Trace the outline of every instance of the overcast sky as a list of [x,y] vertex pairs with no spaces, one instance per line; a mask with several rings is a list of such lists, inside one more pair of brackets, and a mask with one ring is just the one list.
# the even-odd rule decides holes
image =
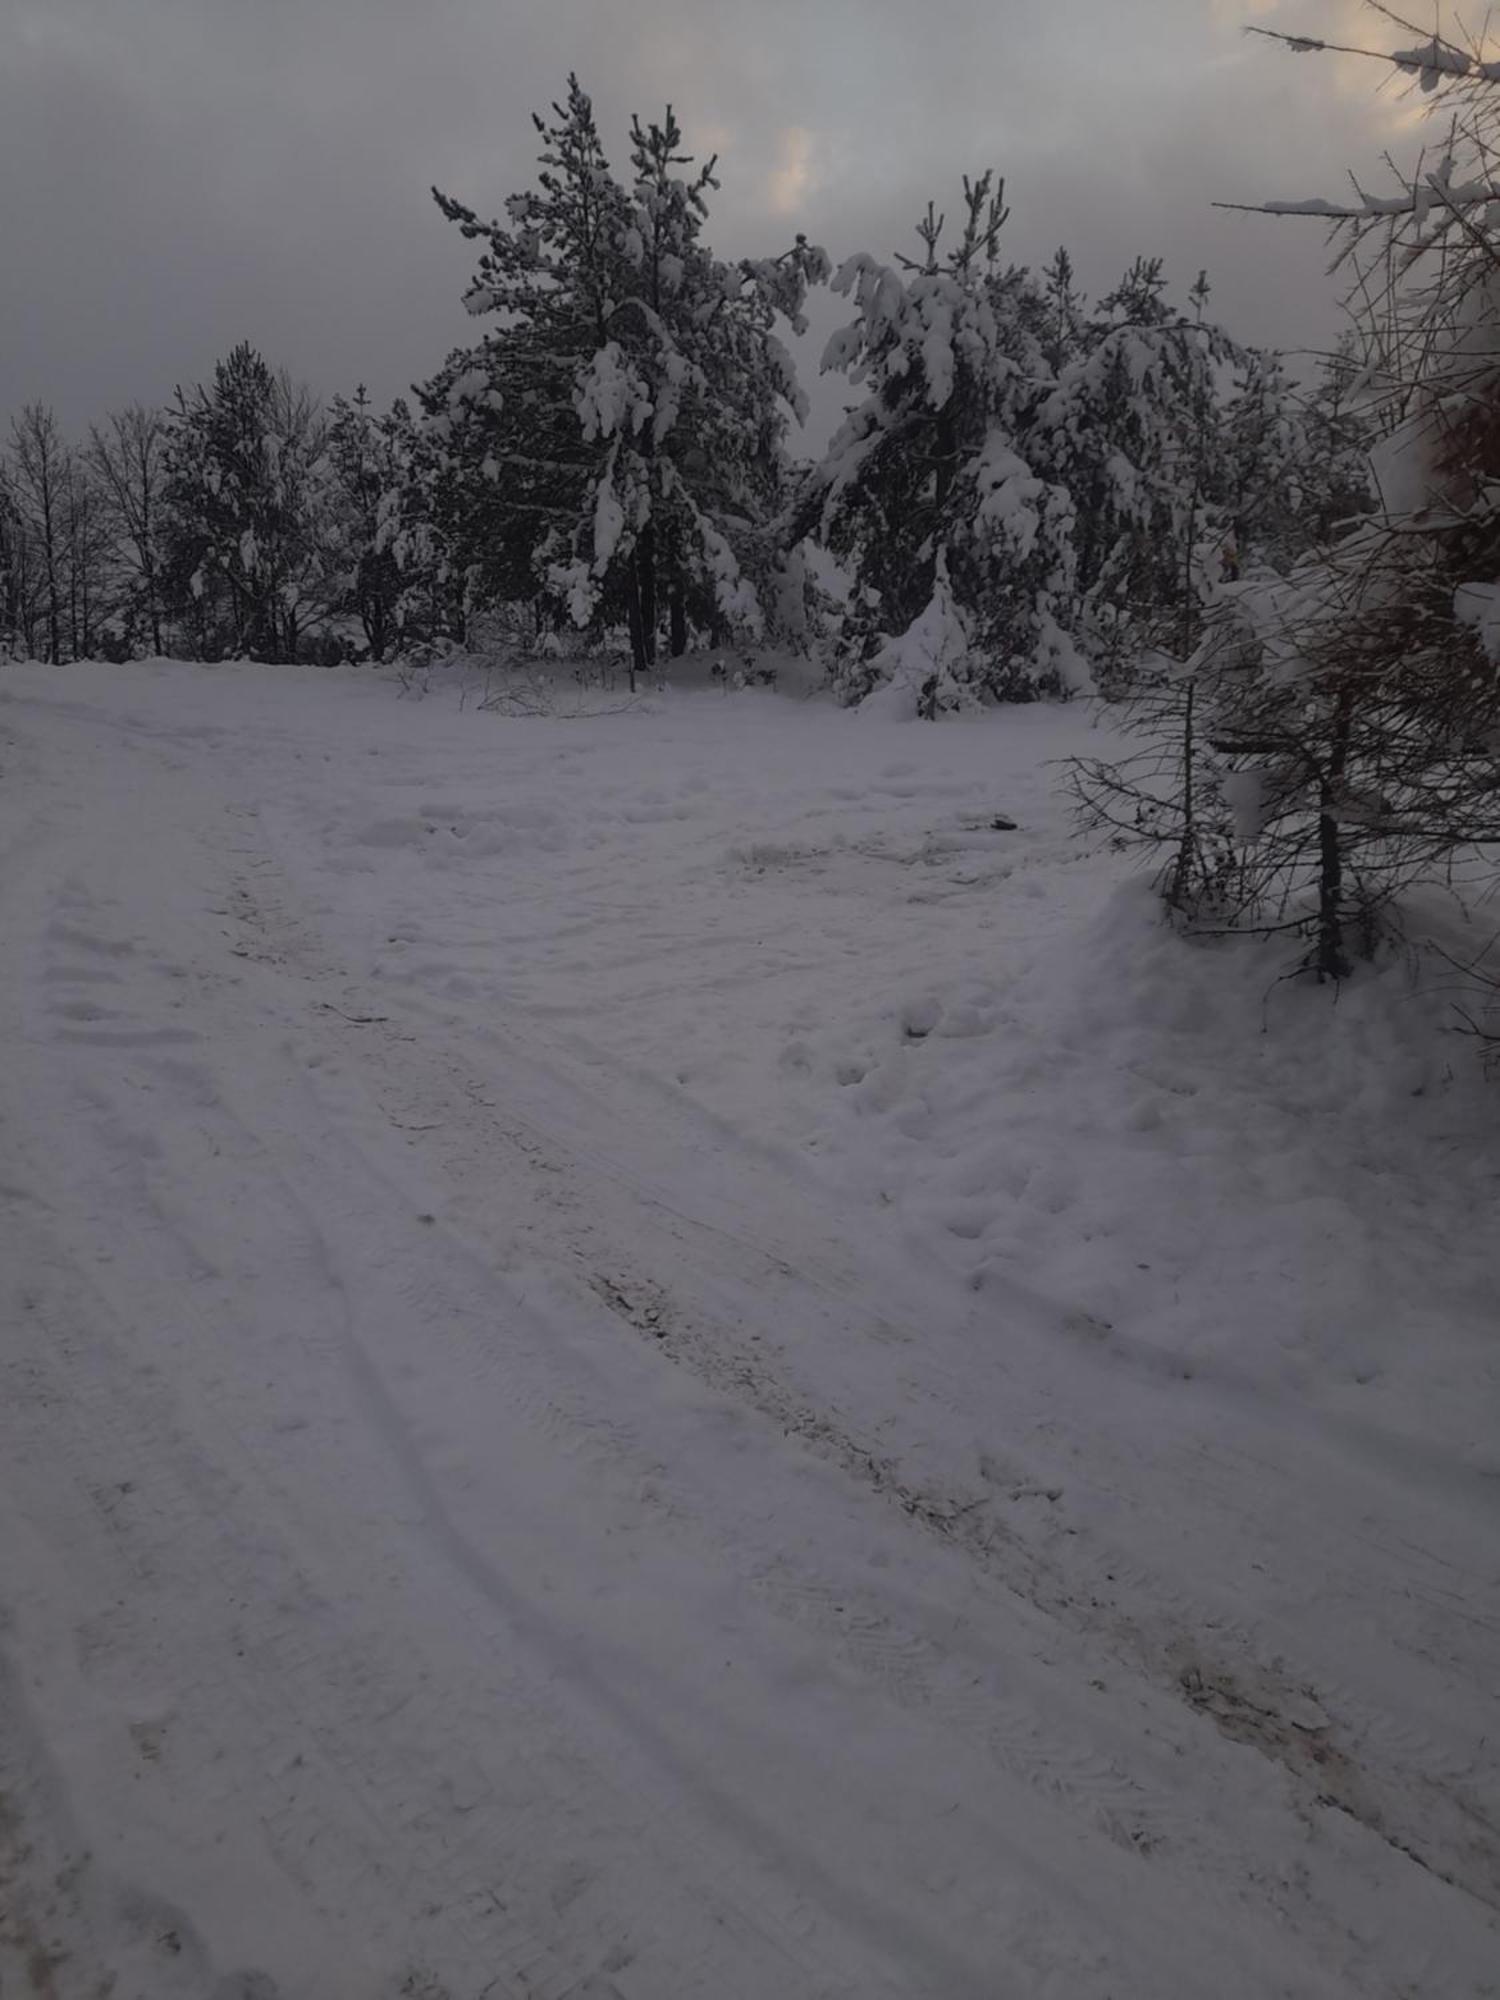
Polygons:
[[1337,192],[1346,165],[1369,166],[1411,116],[1374,67],[1292,55],[1241,33],[1247,19],[1298,31],[1381,30],[1348,0],[0,0],[0,414],[32,399],[52,403],[70,428],[129,400],[163,400],[244,338],[325,393],[363,381],[383,400],[429,372],[474,329],[459,305],[473,253],[430,202],[434,182],[487,214],[532,177],[535,135],[529,122],[578,70],[618,165],[630,112],[673,102],[692,144],[720,153],[723,188],[710,236],[720,253],[776,252],[801,230],[839,257],[859,247],[890,255],[932,193],[942,202],[964,171],[994,165],[1008,177],[1010,255],[1038,262],[1065,241],[1089,290],[1103,290],[1136,252],[1162,255],[1183,287],[1207,265],[1221,318],[1241,337],[1287,347],[1326,343],[1335,326],[1319,225],[1216,213],[1211,201]]

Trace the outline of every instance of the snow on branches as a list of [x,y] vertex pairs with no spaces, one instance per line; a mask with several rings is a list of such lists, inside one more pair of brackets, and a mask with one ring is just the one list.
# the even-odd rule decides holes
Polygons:
[[[496,391],[493,412],[466,401],[465,417],[502,475],[465,525],[478,598],[539,593],[577,626],[628,625],[636,671],[652,666],[660,644],[682,652],[690,629],[761,631],[774,590],[774,520],[782,499],[786,424],[805,410],[787,351],[773,330],[780,319],[800,331],[805,290],[828,275],[827,256],[801,238],[782,257],[727,263],[712,255],[703,234],[716,177],[714,160],[695,168],[669,106],[661,123],[632,122],[629,182],[616,180],[605,157],[589,98],[571,77],[567,99],[536,125],[543,142],[537,187],[507,201],[504,219],[487,224],[442,194],[438,204],[466,235],[485,244],[467,302],[503,323],[481,348],[450,363],[452,381],[477,373]],[[455,480],[479,445],[460,438],[455,453]],[[434,386],[428,411],[451,425]]]
[[[1480,44],[1467,50],[1441,34],[1375,57],[1416,82],[1450,114],[1436,163],[1418,160],[1388,196],[1265,205],[1265,212],[1332,219],[1351,281],[1356,347],[1333,373],[1323,408],[1336,438],[1335,400],[1351,396],[1372,446],[1377,502],[1353,520],[1334,518],[1330,504],[1349,486],[1347,442],[1325,456],[1323,535],[1278,571],[1265,566],[1224,581],[1208,605],[1201,642],[1140,718],[1160,760],[1143,780],[1098,765],[1079,774],[1086,812],[1120,836],[1167,844],[1167,899],[1191,922],[1296,931],[1308,940],[1306,964],[1321,978],[1342,978],[1388,934],[1403,895],[1418,881],[1461,877],[1500,835],[1500,679],[1493,610],[1500,570],[1500,68]],[[1336,46],[1274,35],[1300,54]]]
[[1241,543],[1254,542],[1269,511],[1226,428],[1252,363],[1204,314],[1207,286],[1198,287],[1185,314],[1166,305],[1159,263],[1140,259],[1092,312],[1075,289],[1065,252],[1041,277],[999,262],[997,238],[1005,217],[1001,192],[989,175],[964,183],[964,226],[951,253],[940,255],[944,221],[931,206],[918,230],[923,256],[888,265],[865,253],[846,259],[833,282],[853,303],[855,317],[829,339],[822,362],[865,390],[808,483],[795,519],[852,570],[857,590],[837,675],[846,698],[860,700],[894,668],[890,644],[944,601],[966,644],[946,643],[943,677],[975,699],[1018,699],[1083,685],[1091,669],[1108,676],[1168,634],[1190,648],[1204,591]]

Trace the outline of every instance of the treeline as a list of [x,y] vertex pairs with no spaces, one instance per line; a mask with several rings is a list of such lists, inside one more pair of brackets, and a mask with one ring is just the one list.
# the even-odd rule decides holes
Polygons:
[[[803,237],[768,259],[721,260],[706,240],[717,166],[687,157],[675,118],[631,127],[628,172],[611,169],[588,97],[573,79],[539,131],[537,181],[490,221],[441,193],[439,207],[480,250],[467,305],[488,330],[386,411],[359,392],[324,406],[245,345],[167,407],[115,413],[77,445],[36,405],[16,414],[0,467],[0,648],[41,659],[168,652],[203,659],[382,659],[423,644],[465,643],[481,616],[529,636],[571,630],[585,643],[625,646],[639,671],[698,644],[765,643],[818,654],[841,695],[858,701],[885,682],[915,712],[1122,681],[1152,648],[1189,648],[1215,585],[1251,565],[1284,561],[1369,505],[1347,357],[1304,386],[1214,322],[1205,280],[1174,304],[1158,261],[1140,260],[1097,302],[1081,295],[1065,251],[1039,275],[1002,260],[1003,192],[988,175],[966,185],[955,228],[929,207],[912,257],[830,259]],[[829,281],[853,309],[822,359],[854,392],[845,420],[818,464],[794,457],[788,438],[806,403],[784,336],[801,330],[808,289]]]
[[[414,429],[403,408],[377,416],[363,391],[322,408],[308,392],[243,345],[217,367],[212,385],[179,395],[169,409],[131,407],[92,427],[82,447],[65,440],[50,409],[29,405],[14,418],[0,464],[0,652],[47,661],[168,654],[205,660],[239,657],[284,661],[387,656],[405,621],[415,630],[414,578],[400,570],[401,542],[385,529],[384,504],[403,490],[402,436]],[[442,629],[448,611],[423,607],[421,630]]]

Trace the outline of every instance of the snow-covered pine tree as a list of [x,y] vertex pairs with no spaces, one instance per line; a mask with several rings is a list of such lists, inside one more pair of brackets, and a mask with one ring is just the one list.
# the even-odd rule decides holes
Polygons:
[[686,180],[674,170],[694,163],[680,151],[681,132],[669,106],[663,125],[632,123],[633,189],[623,199],[612,248],[617,265],[616,296],[600,330],[605,335],[576,379],[574,399],[585,443],[594,448],[584,522],[554,539],[548,571],[554,588],[566,596],[575,623],[587,623],[614,570],[622,569],[634,668],[642,671],[656,662],[664,583],[673,614],[673,641],[685,643],[686,597],[694,570],[714,570],[725,622],[753,623],[758,614],[724,538],[698,508],[678,462],[687,456],[683,406],[691,398],[706,405],[712,393],[701,363],[699,309],[714,263],[702,240],[709,191],[717,187],[712,159]]
[[537,189],[510,198],[504,222],[481,223],[473,212],[439,193],[442,211],[485,246],[467,304],[504,322],[479,348],[455,354],[424,396],[430,426],[447,453],[446,481],[437,499],[442,528],[464,565],[471,603],[540,599],[582,627],[628,624],[636,670],[654,662],[663,621],[673,651],[685,645],[689,620],[758,630],[766,614],[753,556],[772,547],[770,525],[780,493],[781,443],[795,376],[772,328],[778,313],[796,320],[806,288],[827,269],[823,255],[801,241],[781,260],[722,264],[702,239],[714,162],[685,178],[680,129],[669,107],[662,124],[632,125],[633,183],[628,191],[611,175],[588,98],[574,76],[551,124],[535,120],[543,145]]
[[1233,390],[1224,409],[1219,441],[1223,474],[1222,498],[1226,532],[1225,569],[1230,576],[1266,562],[1281,570],[1296,560],[1308,543],[1304,515],[1303,469],[1308,447],[1303,422],[1279,354],[1251,349],[1237,357]]
[[1371,417],[1371,399],[1355,339],[1348,333],[1321,360],[1315,380],[1301,407],[1301,445],[1297,473],[1304,548],[1330,546],[1371,512],[1376,504],[1370,454],[1374,438]]
[[648,492],[654,487],[643,574],[656,571],[672,656],[686,649],[689,622],[716,635],[735,628],[758,634],[775,615],[778,511],[785,497],[787,421],[806,412],[791,358],[774,330],[780,318],[800,333],[806,290],[829,272],[826,255],[799,237],[791,250],[776,258],[723,263],[703,241],[708,192],[718,187],[713,160],[689,182],[673,173],[692,159],[678,151],[682,136],[669,106],[663,124],[631,125],[635,234],[627,238],[627,255],[635,262],[637,238],[644,310],[626,321],[626,340],[656,413],[640,437]]
[[1054,380],[1061,378],[1068,366],[1085,351],[1089,343],[1086,300],[1077,287],[1072,260],[1065,247],[1059,246],[1052,260],[1042,271],[1043,315],[1042,345],[1050,377]]
[[376,550],[390,553],[399,579],[399,591],[390,616],[396,643],[401,647],[459,642],[464,636],[463,578],[451,543],[440,527],[441,500],[448,489],[449,450],[416,418],[405,398],[397,398],[379,420],[380,454],[386,466],[388,482],[377,503]]
[[[1401,178],[1395,195],[1270,204],[1269,213],[1322,216],[1344,232],[1365,380],[1374,385],[1364,413],[1377,429],[1378,506],[1352,525],[1338,516],[1345,461],[1311,509],[1329,535],[1282,576],[1268,567],[1227,582],[1180,684],[1187,729],[1174,742],[1156,729],[1158,752],[1173,768],[1164,788],[1097,765],[1082,775],[1088,809],[1122,833],[1170,843],[1169,895],[1189,917],[1295,931],[1307,939],[1306,965],[1322,979],[1339,979],[1387,933],[1390,912],[1412,883],[1475,867],[1500,834],[1500,290],[1495,274],[1500,232],[1500,64],[1439,34],[1415,47],[1374,56],[1458,106],[1440,155]],[[1312,39],[1272,35],[1303,54],[1326,46]]]
[[168,419],[164,496],[167,579],[177,610],[202,657],[232,653],[270,660],[295,658],[305,627],[327,615],[328,559],[312,497],[321,469],[323,423],[310,394],[271,370],[254,348],[242,343],[216,369],[213,386],[178,395]]
[[509,197],[504,221],[483,222],[472,210],[434,188],[440,211],[483,249],[464,304],[473,315],[496,314],[502,323],[476,347],[456,350],[421,392],[430,524],[452,587],[466,609],[543,600],[547,587],[537,559],[551,537],[573,530],[584,502],[593,454],[585,446],[572,402],[578,374],[605,340],[614,291],[615,245],[624,228],[624,195],[612,176],[589,99],[573,75],[564,102],[552,106],[552,122],[532,118],[542,144],[536,189]]
[[944,219],[931,206],[918,231],[923,253],[894,267],[863,253],[847,260],[834,279],[835,289],[852,295],[857,316],[827,344],[822,368],[845,373],[867,393],[837,432],[794,517],[793,540],[812,533],[842,560],[852,574],[856,609],[835,677],[846,699],[861,700],[884,680],[907,689],[907,707],[931,714],[978,699],[1026,699],[1077,684],[1081,668],[1067,625],[1075,581],[1073,500],[1063,484],[1040,473],[1027,455],[1026,437],[1048,369],[1047,340],[1056,340],[1056,312],[1028,272],[998,262],[998,242],[1006,216],[1001,185],[988,173],[966,182],[960,239],[943,254]]
[[1291,381],[1278,354],[1242,350],[1236,368],[1234,390],[1225,407],[1220,440],[1224,504],[1228,519],[1227,571],[1234,575],[1268,564],[1281,573],[1303,559],[1310,547],[1328,546],[1369,512],[1374,501],[1368,454],[1370,435],[1354,394],[1357,365],[1346,342],[1320,362],[1313,384],[1303,389]]
[[455,350],[418,393],[421,412],[413,437],[402,533],[394,546],[406,577],[424,570],[430,581],[436,629],[461,638],[469,613],[505,605],[530,605],[539,625],[565,615],[550,597],[537,557],[551,536],[576,521],[586,488],[588,459],[572,404],[572,383],[582,357],[568,347],[549,349],[547,332],[520,321],[488,335],[478,347]]
[[337,395],[330,406],[320,485],[335,566],[333,608],[343,616],[357,618],[369,659],[380,663],[404,636],[409,587],[397,554],[404,494],[410,478],[410,417],[403,403],[384,415],[376,413],[362,384],[351,399]]
[[1139,257],[1092,314],[1078,313],[1070,352],[1038,407],[1027,441],[1035,464],[1072,495],[1075,519],[1075,633],[1105,689],[1127,682],[1148,649],[1191,650],[1203,591],[1220,569],[1226,545],[1223,397],[1230,367],[1244,356],[1224,332],[1206,317],[1207,281],[1200,275],[1186,313],[1169,306],[1160,260]]

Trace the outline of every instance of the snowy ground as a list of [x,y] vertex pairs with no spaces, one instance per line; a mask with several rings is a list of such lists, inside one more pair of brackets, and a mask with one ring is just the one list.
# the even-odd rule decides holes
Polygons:
[[1047,760],[1101,743],[1083,707],[933,727],[878,723],[767,693],[676,693],[618,714],[535,720],[402,700],[381,675],[153,665],[0,672],[0,1993],[54,2000],[968,2000],[1244,2000],[1500,1994],[1500,1430],[1497,1426],[1496,1097],[1399,966],[1341,998],[1282,984],[1266,950],[1191,950],[1161,931],[1121,865],[1073,842]]

